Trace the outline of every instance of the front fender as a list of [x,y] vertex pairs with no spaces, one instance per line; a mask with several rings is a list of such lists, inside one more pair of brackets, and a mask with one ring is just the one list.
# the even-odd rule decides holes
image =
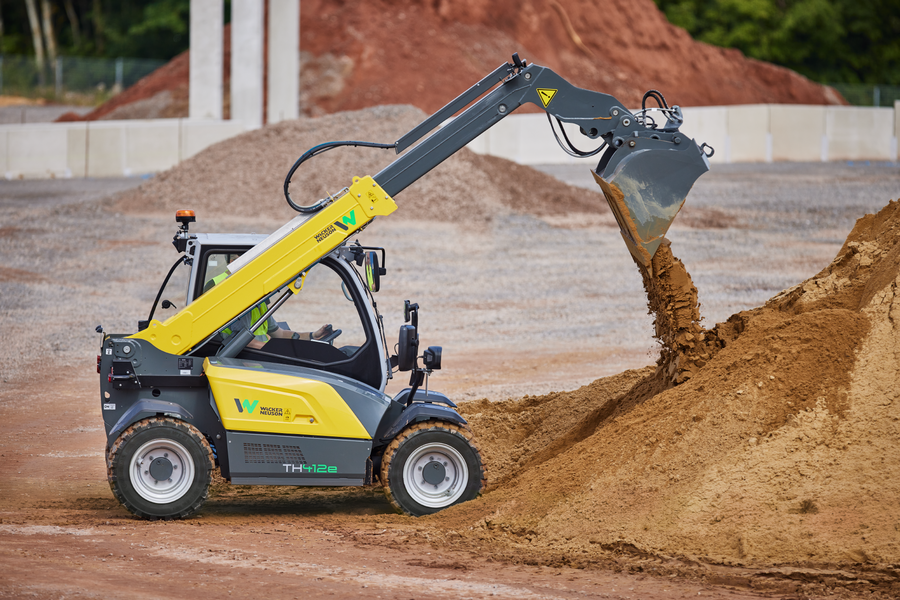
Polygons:
[[161,400],[146,399],[135,402],[119,419],[109,432],[107,446],[108,448],[127,427],[145,418],[162,414],[176,417],[184,421],[190,422],[193,418],[192,414],[181,405]]
[[467,421],[453,409],[445,406],[427,403],[414,403],[400,413],[379,438],[380,443],[387,444],[410,424],[430,420],[440,420],[466,426]]

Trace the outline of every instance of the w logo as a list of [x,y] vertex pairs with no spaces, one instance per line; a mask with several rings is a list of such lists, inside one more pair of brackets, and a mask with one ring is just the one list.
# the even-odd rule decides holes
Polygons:
[[345,215],[342,217],[340,222],[337,221],[333,224],[342,230],[346,231],[350,225],[356,226],[356,219],[355,210],[352,210],[349,215]]
[[246,408],[247,412],[252,414],[257,405],[260,400],[254,400],[252,403],[248,400],[243,400],[243,403],[239,398],[234,398],[239,413],[243,413]]

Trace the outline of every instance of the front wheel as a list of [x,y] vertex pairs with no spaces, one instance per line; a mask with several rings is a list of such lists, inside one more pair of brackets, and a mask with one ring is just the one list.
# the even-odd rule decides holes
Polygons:
[[214,466],[212,450],[205,438],[194,426],[172,418],[155,417],[138,422],[126,429],[110,448],[107,462],[109,483],[116,498],[136,516],[149,520],[184,518],[196,512],[206,500]]
[[443,422],[430,421],[412,425],[399,434],[387,448],[382,459],[381,478],[388,498],[397,510],[416,517],[437,512],[452,505],[476,498],[483,491],[485,474],[480,454],[474,443],[471,432],[454,424]]

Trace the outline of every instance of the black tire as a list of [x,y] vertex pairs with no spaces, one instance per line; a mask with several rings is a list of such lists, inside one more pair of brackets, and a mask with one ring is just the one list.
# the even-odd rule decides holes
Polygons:
[[435,421],[428,421],[412,425],[404,430],[389,444],[382,457],[380,477],[387,497],[397,511],[414,516],[431,514],[453,505],[473,499],[480,495],[485,486],[485,471],[480,454],[470,430],[451,423]]
[[113,493],[118,501],[136,516],[148,520],[185,518],[199,510],[207,498],[214,464],[212,449],[202,434],[190,424],[169,417],[153,417],[135,423],[124,431],[110,448],[107,457],[108,480]]

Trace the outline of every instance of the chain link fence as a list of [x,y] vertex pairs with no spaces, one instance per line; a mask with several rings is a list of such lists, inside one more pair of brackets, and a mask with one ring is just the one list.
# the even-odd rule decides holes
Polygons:
[[35,98],[39,97],[61,101],[71,101],[79,99],[87,102],[98,101],[113,95],[130,86],[165,63],[161,60],[122,58],[114,59],[75,57],[59,57],[52,61],[47,61],[42,69],[32,56],[0,55],[0,95],[11,95]]
[[837,90],[851,105],[860,106],[893,107],[896,100],[900,100],[900,86],[860,84],[828,84]]

